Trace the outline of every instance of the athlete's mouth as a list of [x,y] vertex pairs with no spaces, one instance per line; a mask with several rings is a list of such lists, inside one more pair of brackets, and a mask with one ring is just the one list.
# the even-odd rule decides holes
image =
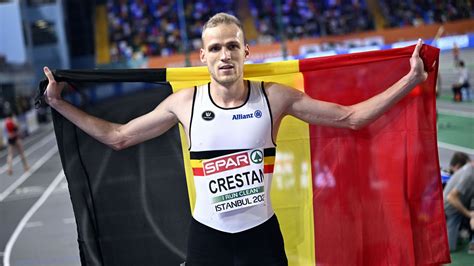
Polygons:
[[221,65],[223,66],[219,66],[219,70],[223,69],[222,70],[232,69],[235,67],[232,65]]

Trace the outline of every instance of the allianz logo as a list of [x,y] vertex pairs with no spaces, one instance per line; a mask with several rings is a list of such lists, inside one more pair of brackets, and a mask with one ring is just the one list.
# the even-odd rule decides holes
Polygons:
[[254,113],[242,114],[234,114],[232,118],[232,120],[238,120],[254,118],[260,118],[262,116],[262,112],[260,110],[256,110]]
[[253,118],[253,114],[234,114],[232,118],[232,120],[237,120],[246,119]]

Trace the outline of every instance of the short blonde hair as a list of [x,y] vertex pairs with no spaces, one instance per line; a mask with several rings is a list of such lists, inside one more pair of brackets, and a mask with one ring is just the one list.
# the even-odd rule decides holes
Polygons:
[[[222,24],[229,24],[227,25],[233,24],[235,25],[244,33],[242,24],[240,20],[236,17],[230,14],[221,12],[222,13],[218,13],[213,16],[205,23],[203,27],[202,32],[203,34],[206,29],[216,27]],[[245,36],[244,39],[245,41]]]

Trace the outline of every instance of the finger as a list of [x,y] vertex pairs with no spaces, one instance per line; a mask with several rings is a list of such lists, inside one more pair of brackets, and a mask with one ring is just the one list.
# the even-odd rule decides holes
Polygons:
[[55,82],[55,81],[54,77],[52,73],[48,67],[44,67],[44,69],[43,69],[45,74],[48,79],[49,83]]
[[413,53],[412,56],[417,57],[418,57],[423,44],[423,42],[421,38],[419,38]]

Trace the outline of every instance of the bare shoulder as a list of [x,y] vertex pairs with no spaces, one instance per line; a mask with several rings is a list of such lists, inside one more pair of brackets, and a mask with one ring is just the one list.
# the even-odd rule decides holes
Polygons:
[[265,86],[265,91],[268,95],[269,94],[288,95],[301,93],[300,91],[294,88],[280,83],[272,82],[266,82],[264,86]]
[[185,88],[173,93],[170,97],[172,96],[173,97],[182,100],[192,100],[194,93],[194,88]]
[[269,100],[272,104],[277,103],[289,103],[293,100],[298,98],[304,95],[304,93],[292,87],[279,83],[271,82],[267,82],[269,83],[265,83],[265,92],[268,96]]
[[265,92],[268,97],[268,101],[271,107],[272,112],[273,116],[277,121],[281,119],[288,113],[289,107],[293,105],[293,103],[304,97],[304,93],[296,89],[286,85],[279,83],[271,82],[267,82],[269,83],[265,83]]
[[272,82],[266,82],[264,83],[265,85],[265,89],[267,90],[271,90],[269,89],[276,90],[274,89],[278,90],[287,88],[289,87],[280,83]]
[[187,89],[182,89],[169,95],[167,99],[166,100],[168,104],[169,104],[171,109],[173,109],[173,107],[182,107],[187,105],[191,105],[194,93],[194,88],[185,88]]
[[173,113],[182,124],[186,124],[189,120],[190,115],[191,113],[193,97],[194,97],[194,88],[185,88],[187,89],[182,89],[170,95],[166,100],[166,104],[165,108],[171,113]]

